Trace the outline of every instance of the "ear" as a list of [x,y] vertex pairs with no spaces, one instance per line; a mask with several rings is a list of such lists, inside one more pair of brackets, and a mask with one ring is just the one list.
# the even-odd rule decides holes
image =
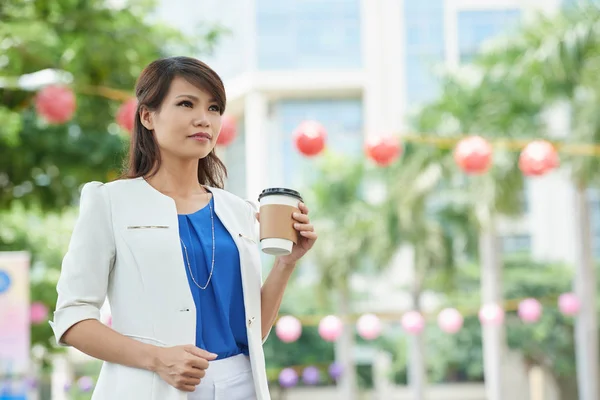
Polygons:
[[142,106],[140,110],[140,119],[143,126],[147,129],[151,131],[154,129],[153,118],[154,117],[153,112],[149,111],[147,107],[143,106]]

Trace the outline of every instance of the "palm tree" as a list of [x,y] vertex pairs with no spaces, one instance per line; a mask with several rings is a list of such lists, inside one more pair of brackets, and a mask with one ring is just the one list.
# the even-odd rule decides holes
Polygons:
[[[484,68],[478,65],[470,65],[447,73],[444,79],[443,88],[440,98],[423,108],[417,118],[415,124],[419,131],[436,132],[443,136],[456,137],[460,133],[484,135],[487,139],[522,137],[538,127],[533,111],[537,111],[535,99],[531,98],[530,82],[514,78],[509,69],[495,68]],[[450,187],[444,190],[454,192],[454,201],[469,206],[479,229],[479,257],[481,265],[482,303],[501,303],[503,299],[502,290],[501,244],[497,227],[500,216],[516,216],[522,212],[523,177],[517,166],[517,156],[512,153],[495,151],[493,168],[483,175],[470,177],[454,174]],[[483,327],[484,349],[484,366],[488,399],[502,400],[502,369],[505,340],[504,327]],[[449,150],[438,150],[440,157],[445,157],[444,165],[456,172]]]
[[374,222],[374,208],[364,200],[364,189],[365,164],[362,158],[354,159],[328,152],[320,160],[316,176],[308,191],[309,202],[314,210],[313,221],[319,227],[320,239],[315,246],[312,256],[316,269],[316,279],[319,284],[320,297],[325,301],[333,301],[334,307],[345,321],[345,329],[336,344],[336,358],[343,368],[343,373],[340,382],[341,398],[351,400],[356,399],[357,386],[354,359],[355,338],[353,326],[350,319],[353,310],[352,291],[350,285],[351,277],[365,268],[368,247]]
[[[600,118],[598,111],[600,104],[600,87],[597,77],[600,65],[600,7],[590,2],[571,9],[552,17],[540,16],[533,23],[522,30],[510,41],[493,48],[481,61],[488,68],[505,68],[510,67],[519,80],[537,82],[536,94],[543,99],[543,106],[550,108],[557,102],[565,104],[570,116],[570,128],[561,139],[566,143],[596,144],[600,142]],[[576,324],[579,398],[583,400],[599,399],[598,384],[598,342],[597,319],[595,305],[597,294],[593,249],[591,241],[590,214],[587,191],[591,185],[598,186],[600,163],[597,158],[580,156],[568,158],[574,195],[575,255],[576,273],[575,289],[584,307],[577,319]]]
[[[402,246],[409,245],[414,251],[414,275],[409,289],[412,299],[412,310],[422,312],[422,292],[427,288],[427,280],[432,276],[449,278],[454,266],[455,246],[461,238],[466,245],[470,244],[468,233],[468,213],[444,199],[435,197],[446,174],[443,165],[426,149],[408,149],[402,160],[389,168],[378,171],[375,178],[383,181],[388,189],[387,199],[377,208],[382,223],[376,225],[375,236],[379,239],[371,243],[370,252],[378,265],[389,265]],[[409,383],[415,400],[425,399],[426,374],[424,337],[421,335],[410,337],[409,374]]]

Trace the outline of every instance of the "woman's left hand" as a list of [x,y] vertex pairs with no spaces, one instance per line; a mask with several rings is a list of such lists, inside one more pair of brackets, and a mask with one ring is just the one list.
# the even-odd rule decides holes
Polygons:
[[291,254],[284,256],[278,256],[279,261],[287,265],[293,265],[309,251],[313,246],[318,237],[313,225],[311,223],[308,215],[309,211],[306,205],[301,201],[298,206],[300,213],[295,213],[292,215],[294,220],[295,220],[294,227],[299,233],[298,242],[293,246]]

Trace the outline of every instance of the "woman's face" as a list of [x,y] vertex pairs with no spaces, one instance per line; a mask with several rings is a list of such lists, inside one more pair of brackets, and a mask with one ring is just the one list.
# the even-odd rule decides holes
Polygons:
[[161,105],[160,110],[154,111],[142,111],[141,119],[144,126],[155,134],[162,155],[168,154],[180,158],[198,159],[206,157],[215,147],[221,126],[221,110],[215,101],[209,93],[193,85],[181,77],[175,77],[172,82],[167,95]]

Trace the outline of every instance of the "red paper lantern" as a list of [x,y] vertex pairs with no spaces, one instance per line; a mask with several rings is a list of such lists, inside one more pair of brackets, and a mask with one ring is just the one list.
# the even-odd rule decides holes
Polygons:
[[543,175],[559,166],[559,159],[558,154],[554,147],[550,142],[543,140],[535,140],[528,144],[522,151],[519,158],[519,167],[525,176],[539,176]]
[[233,117],[226,115],[222,115],[222,122],[221,129],[219,135],[217,139],[217,144],[222,146],[226,146],[232,143],[235,139],[237,135],[237,121]]
[[461,140],[454,149],[454,158],[459,167],[467,174],[481,174],[487,171],[491,165],[492,157],[492,147],[485,139],[479,136],[472,136]]
[[366,145],[366,149],[367,156],[380,166],[387,166],[394,162],[400,155],[402,150],[398,139],[393,136],[382,136],[367,139]]
[[138,104],[137,99],[133,98],[123,103],[119,108],[116,116],[116,120],[119,126],[128,132],[132,134],[134,128],[135,118],[137,110]]
[[324,149],[327,133],[324,127],[316,121],[304,121],[295,129],[293,136],[294,143],[299,152],[308,157],[314,156],[320,153]]
[[43,117],[49,124],[62,124],[67,122],[72,119],[76,109],[76,99],[72,90],[68,87],[51,85],[45,87],[39,91],[35,99],[36,112]]

